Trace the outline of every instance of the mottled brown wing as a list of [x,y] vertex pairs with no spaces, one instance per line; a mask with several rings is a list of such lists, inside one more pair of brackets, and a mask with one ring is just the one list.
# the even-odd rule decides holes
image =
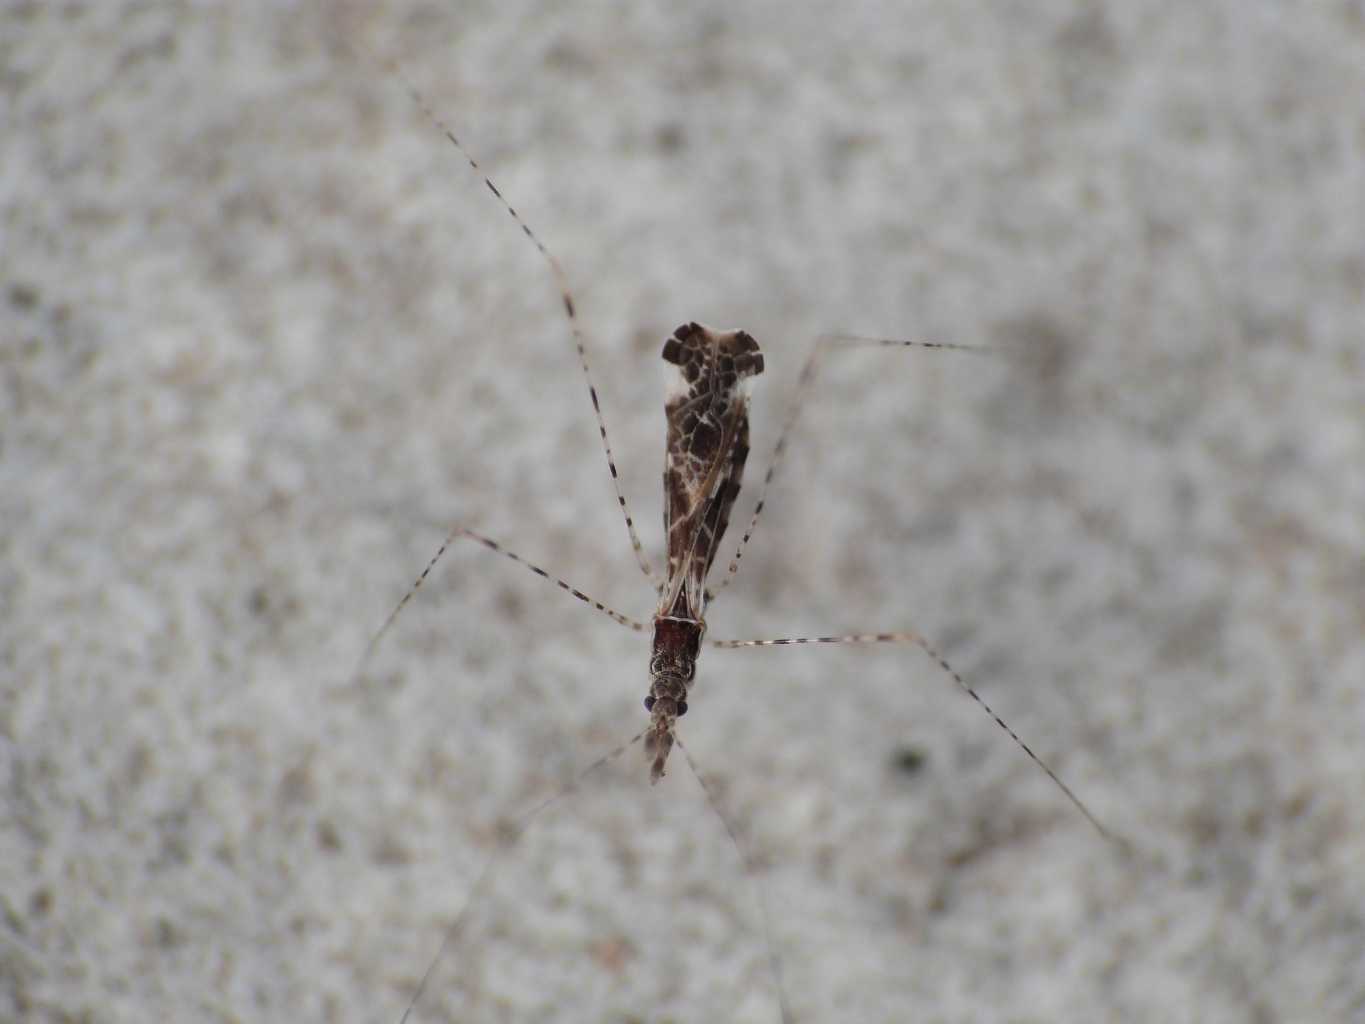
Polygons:
[[678,366],[680,377],[666,399],[667,436],[664,515],[668,549],[668,575],[659,612],[700,621],[705,607],[705,582],[729,520],[730,511],[739,492],[749,448],[748,379],[763,371],[763,357],[754,339],[743,331],[716,331],[691,322],[678,328],[663,347],[663,359]]

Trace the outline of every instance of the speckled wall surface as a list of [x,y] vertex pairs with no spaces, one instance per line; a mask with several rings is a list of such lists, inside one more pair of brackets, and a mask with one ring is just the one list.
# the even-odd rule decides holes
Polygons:
[[[39,1021],[396,1021],[489,858],[500,863],[435,974],[415,1020],[778,1021],[768,950],[777,951],[792,1021],[1341,1021],[1365,1018],[1365,818],[1358,792],[1365,761],[1365,13],[1359,3],[943,3],[897,4],[3,4],[0,31],[0,1018]],[[915,628],[925,633],[1133,849],[1109,848],[1006,737],[916,650],[790,649],[706,653],[682,734],[754,864],[749,872],[682,763],[655,789],[633,750],[504,850],[518,816],[644,723],[647,642],[472,544],[455,546],[356,683],[359,654],[455,520],[486,532],[617,608],[647,618],[654,596],[634,566],[553,282],[540,258],[406,94],[388,62],[401,66],[557,254],[574,288],[627,496],[658,561],[664,336],[684,320],[747,328],[764,348],[744,519],[810,341],[830,329],[994,346],[1000,358],[871,351],[826,365],[739,578],[708,614],[712,638]]]

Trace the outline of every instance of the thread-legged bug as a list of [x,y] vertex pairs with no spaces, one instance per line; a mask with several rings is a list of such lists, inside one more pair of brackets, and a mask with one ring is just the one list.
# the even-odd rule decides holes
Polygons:
[[[657,602],[652,621],[646,622],[612,608],[493,539],[461,524],[450,528],[445,539],[368,644],[357,675],[452,544],[466,538],[530,570],[621,625],[639,633],[650,632],[649,691],[643,702],[649,721],[640,732],[587,767],[578,780],[640,742],[647,757],[652,782],[664,776],[672,748],[678,745],[688,766],[696,770],[678,733],[678,720],[689,711],[689,696],[703,642],[720,649],[815,644],[906,644],[919,647],[986,713],[1054,783],[1103,837],[1114,838],[1061,779],[988,705],[928,640],[915,630],[753,639],[705,640],[707,604],[734,578],[765,507],[768,490],[780,465],[804,401],[814,386],[821,359],[833,352],[869,347],[983,351],[968,345],[837,335],[819,338],[800,371],[797,389],[773,447],[753,513],[723,574],[712,589],[707,584],[738,496],[749,451],[750,386],[765,368],[759,343],[743,329],[720,330],[692,322],[679,326],[663,344],[662,357],[678,371],[665,403],[667,427],[664,502],[667,560],[662,574],[656,573],[645,553],[623,491],[591,368],[574,299],[561,264],[459,140],[412,86],[408,87],[414,101],[447,138],[547,263],[554,278],[587,388],[617,499],[637,563],[656,591]],[[464,910],[448,928],[445,939],[415,991],[403,1019],[411,1017],[438,963],[461,931]],[[563,790],[520,819],[508,841],[515,842],[536,814],[563,795]],[[466,911],[478,898],[496,863],[490,863],[465,904]],[[733,839],[734,831],[704,780],[698,778]],[[791,1021],[779,977],[777,984],[782,1020]],[[769,943],[776,976],[778,960]]]

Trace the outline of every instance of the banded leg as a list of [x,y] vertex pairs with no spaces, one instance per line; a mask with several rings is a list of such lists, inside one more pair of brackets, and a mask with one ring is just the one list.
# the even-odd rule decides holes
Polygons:
[[575,304],[561,264],[501,192],[449,126],[430,106],[425,98],[400,68],[392,67],[392,71],[403,84],[414,103],[456,149],[549,265],[559,292],[579,361],[587,386],[613,485],[637,562],[641,570],[657,589],[658,579],[646,556],[621,486],[597,392],[590,370]]
[[752,640],[712,640],[710,646],[725,649],[811,644],[868,644],[877,643],[910,644],[917,646],[938,664],[940,668],[950,676],[960,690],[976,702],[1015,743],[1059,788],[1079,811],[1106,840],[1121,846],[1123,842],[1106,828],[1049,765],[1043,761],[963,678],[939,651],[916,631],[903,631],[888,633],[872,633],[814,637],[800,637]]
[[416,989],[402,1015],[399,1024],[406,1024],[416,1008],[437,968],[447,953],[457,942],[469,912],[474,907],[492,879],[504,855],[514,848],[526,831],[538,817],[556,803],[577,790],[588,777],[619,758],[627,750],[641,741],[645,734],[642,730],[628,741],[612,749],[578,772],[569,783],[533,807],[514,822],[507,837],[495,855],[490,858],[475,881],[465,902],[453,921],[446,929],[439,947],[423,974]]
[[960,351],[984,355],[996,354],[993,350],[973,345],[867,337],[854,335],[825,335],[818,338],[803,366],[764,476],[755,509],[724,575],[711,596],[718,595],[731,581],[737,573],[740,562],[764,508],[769,487],[785,453],[787,444],[815,375],[820,358],[829,349],[845,350],[857,348],[913,348]]
[[352,675],[353,680],[358,679],[378,646],[400,614],[421,588],[434,568],[452,543],[463,537],[475,541],[489,550],[522,566],[622,625],[641,633],[647,628],[644,623],[623,614],[595,599],[558,577],[550,573],[490,538],[461,526],[457,525],[451,528],[443,542],[405,594],[367,645]]

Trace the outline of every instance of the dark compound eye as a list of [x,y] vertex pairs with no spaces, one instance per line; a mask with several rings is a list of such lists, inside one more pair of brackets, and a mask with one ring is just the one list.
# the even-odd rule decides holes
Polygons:
[[647,712],[652,711],[655,701],[654,696],[650,695],[644,698],[644,707]]
[[688,709],[688,704],[684,701],[680,701],[678,704],[677,715],[680,717],[686,714]]

